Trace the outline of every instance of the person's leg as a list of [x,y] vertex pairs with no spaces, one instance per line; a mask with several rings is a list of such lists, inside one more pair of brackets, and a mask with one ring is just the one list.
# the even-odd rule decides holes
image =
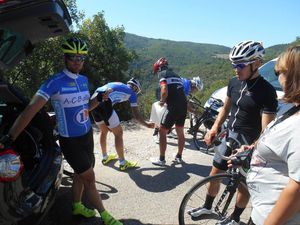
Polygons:
[[166,136],[168,132],[169,129],[165,128],[166,127],[161,126],[159,130],[159,145],[160,155],[160,159],[161,161],[165,160],[165,154],[167,145],[167,141]]
[[100,196],[95,184],[95,175],[92,167],[86,171],[82,173],[77,175],[75,180],[73,180],[77,183],[72,185],[79,185],[77,186],[83,185],[89,201],[100,213],[105,210]]
[[[212,212],[211,208],[215,197],[218,194],[220,186],[220,180],[216,180],[218,181],[210,182],[208,185],[208,187],[204,204],[197,208],[193,208],[189,210],[189,214],[193,217],[196,217],[207,214],[211,214]],[[213,166],[210,173],[210,176],[212,176],[222,172],[225,172]]]
[[177,126],[175,127],[178,138],[178,150],[177,154],[181,156],[185,145],[184,127],[182,126]]
[[109,131],[109,130],[105,123],[100,123],[102,124],[97,124],[97,125],[100,130],[100,143],[102,154],[103,156],[107,155],[107,135]]
[[247,205],[250,197],[250,195],[247,189],[247,188],[242,185],[240,185],[238,186],[236,202],[235,208],[233,212],[230,216],[230,219],[235,221],[238,222],[240,221],[240,217]]
[[84,187],[83,182],[82,184],[80,177],[79,179],[78,174],[74,173],[72,188],[73,198],[73,202],[80,202],[82,198],[82,192],[83,194]]
[[125,159],[124,155],[124,151],[123,134],[123,130],[121,126],[121,125],[116,126],[118,127],[110,128],[113,134],[114,134],[115,140],[115,146],[118,156],[120,160],[124,160]]
[[101,196],[98,191],[96,187],[95,180],[95,176],[93,168],[91,168],[86,171],[78,175],[78,180],[83,184],[87,197],[89,201],[95,208],[100,214],[102,219],[106,225],[121,225],[123,224],[114,218],[106,211],[102,202]]

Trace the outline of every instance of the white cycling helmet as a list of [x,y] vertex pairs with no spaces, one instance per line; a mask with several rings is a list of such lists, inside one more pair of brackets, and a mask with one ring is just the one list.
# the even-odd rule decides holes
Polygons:
[[135,78],[131,78],[127,83],[128,84],[130,84],[134,87],[132,88],[135,93],[138,94],[141,92],[141,86],[139,81]]
[[248,62],[252,61],[256,59],[262,59],[265,53],[265,50],[261,42],[254,41],[250,40],[246,41],[243,41],[234,46],[231,50],[229,56],[229,60],[230,58],[231,62],[240,62],[240,61],[244,62]]
[[200,77],[199,76],[197,77],[193,77],[191,81],[194,85],[195,84],[196,87],[200,92],[203,88],[203,83]]

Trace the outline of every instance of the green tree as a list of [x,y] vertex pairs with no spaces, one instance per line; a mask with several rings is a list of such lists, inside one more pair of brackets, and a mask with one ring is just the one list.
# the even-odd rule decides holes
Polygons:
[[89,19],[85,20],[79,30],[80,35],[88,41],[89,45],[89,54],[87,62],[85,68],[85,72],[89,75],[90,79],[90,83],[94,84],[96,87],[102,85],[107,82],[112,81],[125,81],[131,75],[128,73],[129,63],[137,57],[135,53],[125,48],[124,43],[125,32],[123,27],[118,27],[111,29],[108,26],[104,18],[103,12],[102,12],[94,15],[93,19]]

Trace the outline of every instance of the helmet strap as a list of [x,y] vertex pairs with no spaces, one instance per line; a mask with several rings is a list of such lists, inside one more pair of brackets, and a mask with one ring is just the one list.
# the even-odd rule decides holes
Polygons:
[[248,79],[246,80],[251,80],[256,73],[257,73],[258,69],[257,67],[254,71],[253,68],[253,64],[250,64],[251,73]]

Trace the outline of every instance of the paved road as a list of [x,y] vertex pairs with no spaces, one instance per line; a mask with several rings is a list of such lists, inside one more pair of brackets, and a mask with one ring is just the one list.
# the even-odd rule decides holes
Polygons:
[[[124,131],[124,139],[126,150],[126,155],[128,159],[138,160],[139,164],[139,168],[124,172],[119,171],[117,161],[111,163],[107,166],[100,164],[100,154],[98,154],[99,144],[98,138],[100,133],[95,132],[95,154],[97,162],[95,169],[96,173],[97,187],[107,210],[122,221],[126,225],[173,225],[178,224],[178,211],[180,203],[184,195],[187,191],[195,182],[209,174],[212,157],[211,155],[204,154],[196,150],[192,142],[190,135],[186,134],[186,142],[184,154],[184,163],[180,165],[172,163],[173,155],[177,150],[177,140],[173,139],[168,139],[168,147],[166,157],[167,163],[167,167],[158,167],[151,164],[149,157],[158,156],[158,145],[152,140],[152,130],[135,125],[129,124]],[[75,218],[71,216],[71,179],[65,176],[58,195],[57,200],[50,211],[47,219],[44,224],[50,225],[71,224],[81,225],[102,224],[98,218],[90,219]],[[108,145],[113,150],[113,136],[109,134]]]

